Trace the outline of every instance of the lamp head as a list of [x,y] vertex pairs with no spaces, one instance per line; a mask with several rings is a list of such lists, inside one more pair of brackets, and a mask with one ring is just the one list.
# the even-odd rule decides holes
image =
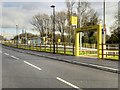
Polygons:
[[53,8],[56,6],[54,5],[50,6]]

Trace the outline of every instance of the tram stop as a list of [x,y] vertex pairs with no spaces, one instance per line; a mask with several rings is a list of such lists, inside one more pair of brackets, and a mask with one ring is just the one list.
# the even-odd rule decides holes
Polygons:
[[79,44],[79,36],[80,36],[79,32],[86,32],[93,31],[97,31],[97,56],[98,58],[102,58],[102,26],[100,23],[99,25],[89,26],[80,28],[76,28],[75,31],[75,56],[79,56],[80,55],[79,52],[80,47],[81,48]]

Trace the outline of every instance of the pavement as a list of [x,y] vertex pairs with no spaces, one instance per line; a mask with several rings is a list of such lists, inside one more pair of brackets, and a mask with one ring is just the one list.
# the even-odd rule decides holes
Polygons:
[[78,56],[80,57],[72,56],[57,54],[43,52],[34,51],[21,49],[11,47],[3,46],[5,48],[16,51],[23,53],[31,54],[34,55],[38,56],[42,57],[41,56],[43,57],[50,58],[50,59],[62,61],[74,64],[85,66],[92,68],[98,69],[110,72],[116,73],[120,73],[119,68],[118,70],[119,66],[119,61],[105,60],[95,58],[87,57],[82,57]]
[[[21,50],[3,46],[2,50],[0,50],[0,55],[2,55],[2,88],[12,88],[11,90],[20,90],[28,90],[27,87],[30,90],[42,90],[43,87],[43,90],[119,90],[117,89],[112,89],[118,87],[118,74],[116,73],[108,72],[101,70],[96,69],[70,63],[66,62],[60,61],[56,59],[47,58],[42,56],[36,55],[38,56],[25,53],[29,51],[20,52],[24,50]],[[47,55],[50,57],[49,53],[45,54],[43,55]],[[34,54],[35,54],[35,52],[30,51]],[[8,89],[1,89],[4,90],[10,90]],[[19,89],[21,88],[25,88],[26,89]]]

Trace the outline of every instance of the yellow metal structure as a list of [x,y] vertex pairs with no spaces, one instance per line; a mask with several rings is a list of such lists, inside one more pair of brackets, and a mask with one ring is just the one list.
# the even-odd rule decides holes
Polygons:
[[98,58],[102,58],[102,25],[97,25],[93,26],[89,26],[81,28],[76,28],[75,33],[75,56],[79,56],[79,47],[80,49],[79,44],[79,32],[83,32],[96,30],[97,32],[97,52]]

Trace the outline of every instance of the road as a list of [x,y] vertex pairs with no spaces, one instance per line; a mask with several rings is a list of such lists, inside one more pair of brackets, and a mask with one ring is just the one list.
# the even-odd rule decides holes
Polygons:
[[104,71],[91,68],[83,66],[76,65],[68,63],[50,59],[27,54],[14,51],[3,48],[3,49],[0,50],[0,54],[2,54],[2,87],[5,88],[75,88],[80,90],[84,90],[84,88],[117,88],[118,86],[118,74]]

